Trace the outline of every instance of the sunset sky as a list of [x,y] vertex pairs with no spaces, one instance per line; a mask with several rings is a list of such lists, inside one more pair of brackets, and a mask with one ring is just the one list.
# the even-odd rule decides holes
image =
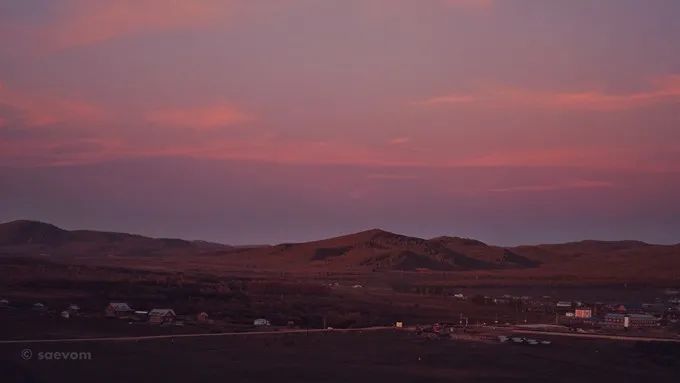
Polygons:
[[23,218],[47,221],[66,228],[86,228],[244,244],[310,240],[376,227],[416,236],[458,235],[502,245],[555,242],[585,239],[637,239],[658,243],[680,243],[680,0],[215,0],[195,1],[147,0],[0,0],[0,222]]

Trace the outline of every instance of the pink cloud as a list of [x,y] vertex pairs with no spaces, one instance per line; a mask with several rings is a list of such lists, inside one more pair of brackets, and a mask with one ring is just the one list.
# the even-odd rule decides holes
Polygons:
[[56,49],[60,49],[86,45],[108,40],[117,37],[152,31],[159,31],[210,24],[228,15],[232,1],[207,0],[199,1],[128,0],[107,1],[87,0],[71,0],[64,7],[67,11],[65,15],[43,30],[45,39]]
[[396,137],[391,139],[387,142],[391,145],[402,145],[410,142],[411,141],[410,137]]
[[507,187],[490,189],[489,192],[546,192],[569,189],[588,189],[611,188],[615,186],[613,183],[604,181],[578,179],[576,180],[567,180],[559,182],[546,184],[511,186]]
[[73,123],[94,123],[102,121],[106,115],[105,110],[99,106],[87,101],[59,96],[44,94],[30,94],[10,89],[0,83],[0,104],[10,108],[19,114],[27,126],[43,126],[66,122]]
[[575,92],[547,92],[508,87],[500,87],[475,91],[468,94],[461,94],[457,93],[434,97],[416,102],[417,105],[430,106],[439,106],[450,105],[454,106],[493,107],[502,106],[544,108],[567,110],[613,111],[640,108],[660,103],[671,102],[680,102],[680,75],[673,75],[657,79],[650,84],[650,88],[642,91],[625,93],[609,93],[599,90],[587,90]]
[[478,8],[487,9],[493,6],[494,0],[440,0],[446,5],[459,7]]
[[246,123],[252,120],[253,117],[228,104],[221,104],[212,106],[191,108],[162,109],[153,111],[147,114],[146,121],[155,124],[160,125],[192,128],[199,129],[212,129]]

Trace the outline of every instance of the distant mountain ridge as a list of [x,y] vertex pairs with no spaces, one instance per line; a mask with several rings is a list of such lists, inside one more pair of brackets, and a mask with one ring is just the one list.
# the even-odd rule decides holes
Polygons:
[[85,230],[65,230],[51,224],[36,221],[24,220],[19,220],[0,224],[0,252],[11,253],[21,253],[39,251],[43,254],[56,255],[66,255],[87,252],[99,252],[105,255],[126,256],[164,255],[180,252],[200,253],[201,252],[227,250],[233,247],[204,241],[192,241],[170,238],[152,238],[134,234]]
[[201,241],[163,238],[151,238],[133,234],[82,230],[65,230],[50,224],[24,220],[0,224],[0,255],[43,255],[97,258],[102,257],[138,257],[152,260],[156,257],[182,257],[187,260],[201,258],[206,265],[229,264],[247,264],[248,269],[285,270],[299,270],[318,269],[329,271],[355,270],[376,271],[472,271],[535,270],[539,273],[549,271],[554,274],[569,274],[590,273],[594,270],[612,274],[653,273],[658,269],[670,273],[676,269],[680,280],[680,245],[654,245],[639,241],[605,241],[587,240],[569,243],[505,247],[490,245],[474,239],[446,236],[425,239],[397,234],[379,229],[373,229],[347,235],[308,242],[261,246],[247,246],[237,247]]

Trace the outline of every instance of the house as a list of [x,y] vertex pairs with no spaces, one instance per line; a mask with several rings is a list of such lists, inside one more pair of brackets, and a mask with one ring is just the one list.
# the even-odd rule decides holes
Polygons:
[[201,312],[197,314],[196,319],[199,322],[203,323],[208,322],[209,318],[208,314],[205,312]]
[[75,304],[70,304],[65,311],[69,312],[70,315],[76,315],[79,313],[80,309],[80,307],[79,306]]
[[258,318],[253,321],[253,325],[256,326],[260,327],[267,326],[271,326],[271,324],[269,320],[262,318]]
[[587,319],[591,318],[592,316],[592,309],[588,308],[578,308],[576,309],[575,310],[574,315],[576,318]]
[[149,323],[154,324],[159,324],[170,323],[174,322],[177,317],[173,309],[154,309],[149,312]]
[[457,293],[452,296],[457,299],[464,300],[465,298],[464,294],[460,293]]
[[105,309],[105,316],[112,318],[129,318],[132,316],[133,312],[132,308],[126,303],[118,302],[111,302]]
[[659,319],[651,315],[643,314],[631,314],[609,313],[604,316],[604,325],[614,327],[621,327],[625,328],[634,327],[653,327],[659,325]]
[[572,302],[570,301],[558,301],[555,306],[555,311],[561,313],[563,313],[567,311],[571,311],[572,307]]
[[136,321],[145,321],[148,319],[149,311],[135,310],[132,316],[132,319]]

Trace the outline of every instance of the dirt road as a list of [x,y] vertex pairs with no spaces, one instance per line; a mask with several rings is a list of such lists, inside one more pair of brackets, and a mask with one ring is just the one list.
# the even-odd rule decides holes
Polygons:
[[644,337],[630,336],[610,335],[600,334],[578,333],[552,332],[528,330],[513,329],[512,333],[526,334],[550,336],[556,336],[571,337],[591,339],[604,339],[625,341],[662,342],[667,342],[680,343],[680,338],[664,338]]
[[334,332],[351,332],[374,331],[397,330],[395,327],[387,326],[376,326],[374,327],[343,329],[290,329],[266,331],[220,333],[184,334],[163,335],[141,336],[115,337],[74,338],[58,339],[40,339],[18,340],[0,340],[0,344],[24,344],[47,343],[62,343],[85,342],[122,341],[138,341],[163,339],[186,338],[213,337],[236,336],[276,335],[285,334],[298,334],[311,333]]

